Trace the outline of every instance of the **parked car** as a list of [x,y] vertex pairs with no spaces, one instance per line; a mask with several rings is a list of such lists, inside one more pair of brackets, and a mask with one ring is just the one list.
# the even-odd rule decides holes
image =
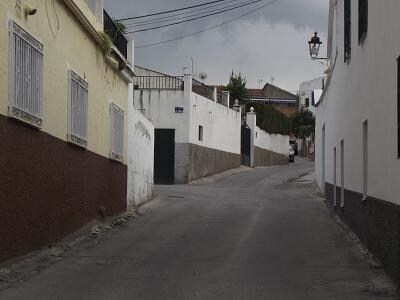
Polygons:
[[290,145],[289,150],[289,163],[294,163],[295,159],[295,153],[292,147]]

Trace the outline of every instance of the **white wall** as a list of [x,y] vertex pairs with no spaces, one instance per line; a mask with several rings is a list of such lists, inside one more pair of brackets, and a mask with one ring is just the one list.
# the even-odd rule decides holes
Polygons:
[[300,108],[305,107],[306,98],[309,98],[309,107],[306,109],[310,110],[315,116],[315,108],[312,104],[312,93],[314,90],[321,89],[323,88],[323,84],[326,80],[326,76],[319,78],[301,83],[299,89],[299,102]]
[[284,155],[288,155],[289,147],[289,135],[273,134],[267,133],[266,131],[256,126],[255,129],[254,145],[260,148],[275,152],[276,153],[282,154]]
[[[191,143],[202,146],[232,153],[240,154],[241,113],[236,111],[214,101],[192,92],[191,91],[191,75],[185,75],[185,90],[134,90],[134,104],[136,109],[143,111],[143,114],[153,122],[156,128],[175,129],[175,143]],[[199,141],[199,125],[203,126],[203,141]],[[183,113],[175,113],[175,107],[183,107]]]
[[257,117],[256,113],[252,107],[251,111],[246,113],[246,122],[249,127],[251,131],[250,142],[250,166],[253,167],[255,166],[255,147],[257,147],[277,153],[285,155],[288,155],[289,145],[289,135],[272,134],[268,133],[264,130],[257,126]]
[[343,48],[343,0],[339,0],[332,10],[333,14],[331,50],[332,56],[332,76],[323,99],[316,108],[316,173],[321,189],[323,184],[322,139],[322,129],[324,125],[326,134],[325,155],[325,180],[332,184],[334,171],[333,158],[333,148],[337,147],[337,162],[338,186],[340,186],[340,140],[344,140],[345,181],[344,185],[346,189],[362,193],[363,189],[363,122],[368,120],[368,195],[399,204],[400,186],[397,181],[400,176],[400,161],[397,157],[397,65],[396,61],[400,54],[400,22],[398,16],[400,9],[400,1],[369,1],[369,9],[368,32],[363,45],[358,45],[358,30],[357,21],[358,1],[351,1],[352,7],[352,51],[350,63],[344,63]]
[[127,193],[128,207],[135,206],[140,204],[152,198],[154,181],[153,180],[154,158],[154,125],[138,111],[135,110],[131,102],[130,102],[128,114],[129,119],[128,124],[128,176]]
[[[135,108],[142,111],[144,115],[152,121],[156,129],[175,129],[175,143],[189,143],[189,119],[190,113],[189,100],[185,98],[185,94],[183,91],[167,90],[163,91],[155,90],[134,90],[134,102]],[[175,107],[183,107],[183,113],[175,113]]]
[[[189,143],[190,143],[231,153],[240,154],[240,150],[241,144],[240,140],[241,130],[241,113],[236,111],[216,102],[195,93],[191,93],[190,102],[190,111],[191,115]],[[203,126],[203,141],[199,141],[199,126]]]

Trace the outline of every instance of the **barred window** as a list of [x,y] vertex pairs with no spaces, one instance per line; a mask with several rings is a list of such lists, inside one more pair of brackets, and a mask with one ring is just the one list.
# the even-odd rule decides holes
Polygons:
[[110,108],[111,135],[111,145],[110,158],[114,160],[122,162],[123,160],[123,147],[124,125],[124,111],[115,104],[111,103]]
[[69,127],[68,140],[72,143],[76,144],[83,147],[87,147],[87,143],[88,139],[87,137],[88,125],[88,83],[71,70],[69,72]]
[[364,40],[367,33],[368,25],[368,0],[359,0],[358,3],[358,14],[359,12],[358,19],[358,36],[359,44],[361,44]]
[[11,78],[9,115],[12,117],[28,123],[38,128],[42,127],[43,84],[43,45],[37,40],[14,22],[10,20],[10,34],[11,42],[10,57],[11,61],[10,66],[10,76]]
[[351,0],[344,0],[344,62],[348,62],[351,56]]

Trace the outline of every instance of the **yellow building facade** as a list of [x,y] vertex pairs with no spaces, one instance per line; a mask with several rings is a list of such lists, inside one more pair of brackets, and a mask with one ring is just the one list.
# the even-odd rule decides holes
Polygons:
[[[0,261],[22,254],[59,239],[97,217],[101,218],[119,213],[126,208],[128,95],[130,79],[133,73],[126,58],[105,38],[101,0],[92,0],[90,4],[98,5],[94,11],[84,0],[1,0],[0,5],[0,135],[3,144],[0,151],[0,191],[0,238],[8,248],[0,250]],[[15,219],[24,220],[16,230],[7,227]]]
[[[100,45],[67,6],[64,2],[71,2],[78,8],[97,32],[103,31],[103,25],[94,15],[82,0],[64,1],[47,1],[39,0],[23,0],[20,11],[16,0],[2,0],[0,4],[0,22],[4,25],[0,27],[0,66],[2,71],[0,75],[0,114],[8,115],[9,100],[10,72],[4,70],[9,70],[10,58],[10,26],[14,22],[43,44],[43,125],[41,130],[60,139],[67,140],[68,128],[68,76],[70,69],[88,82],[88,144],[87,149],[108,158],[110,149],[109,132],[109,104],[113,102],[127,112],[128,84],[110,65],[105,59]],[[34,16],[25,15],[24,8],[26,4],[38,10]],[[126,156],[126,142],[124,148],[124,156]],[[127,122],[125,117],[125,128]],[[126,130],[124,140],[126,141]]]

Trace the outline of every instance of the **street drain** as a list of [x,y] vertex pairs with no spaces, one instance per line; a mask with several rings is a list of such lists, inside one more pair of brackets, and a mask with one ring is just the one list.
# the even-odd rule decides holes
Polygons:
[[177,198],[181,199],[186,198],[184,196],[170,195],[168,195],[168,198]]

